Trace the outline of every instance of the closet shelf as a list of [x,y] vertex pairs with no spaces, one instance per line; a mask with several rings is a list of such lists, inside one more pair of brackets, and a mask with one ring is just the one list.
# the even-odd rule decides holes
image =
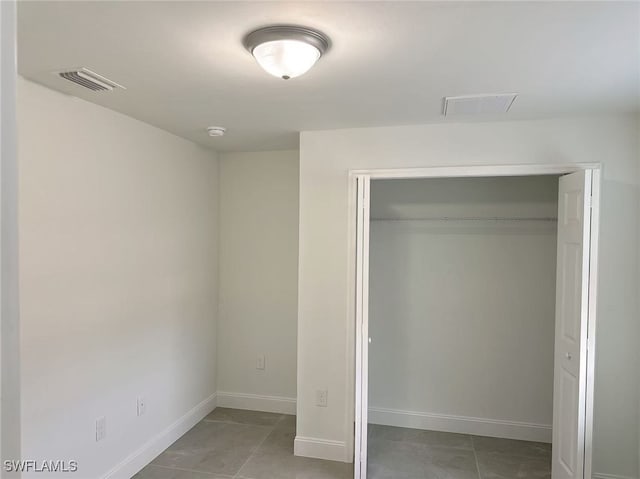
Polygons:
[[426,217],[422,218],[373,218],[372,221],[522,221],[553,222],[557,222],[557,218],[553,217]]

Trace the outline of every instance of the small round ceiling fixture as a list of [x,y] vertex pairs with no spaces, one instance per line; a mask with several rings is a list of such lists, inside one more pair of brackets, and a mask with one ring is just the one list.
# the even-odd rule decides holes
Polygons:
[[207,131],[210,137],[220,137],[224,135],[226,131],[225,127],[220,127],[212,126],[207,128]]
[[291,25],[274,25],[255,30],[246,36],[243,43],[246,49],[253,55],[260,66],[266,71],[272,75],[286,80],[297,77],[307,72],[329,48],[329,38],[321,32],[306,27]]

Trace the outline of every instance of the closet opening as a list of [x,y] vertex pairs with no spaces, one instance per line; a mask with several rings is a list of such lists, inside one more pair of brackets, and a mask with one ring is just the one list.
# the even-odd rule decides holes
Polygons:
[[353,254],[355,275],[355,479],[409,479],[444,477],[471,479],[513,477],[573,479],[590,477],[593,386],[595,303],[599,175],[597,165],[565,167],[436,168],[432,169],[353,172],[355,232]]

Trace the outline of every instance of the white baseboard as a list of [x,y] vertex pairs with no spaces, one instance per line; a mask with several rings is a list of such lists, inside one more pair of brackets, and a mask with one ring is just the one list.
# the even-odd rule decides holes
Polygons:
[[369,408],[369,423],[375,424],[467,434],[551,443],[552,439],[552,430],[551,425],[546,425],[471,417],[446,415],[429,413],[380,408]]
[[197,405],[184,415],[164,430],[153,437],[142,446],[109,471],[102,479],[129,479],[154,459],[162,452],[199,422],[216,407],[216,394],[214,393]]
[[592,479],[639,479],[634,477],[626,476],[616,475],[600,473],[593,473],[592,475]]
[[314,438],[296,436],[294,443],[294,456],[300,456],[328,460],[344,462],[352,462],[353,458],[348,456],[346,442]]
[[296,398],[273,396],[268,396],[233,392],[217,391],[217,407],[223,407],[285,414],[296,414]]

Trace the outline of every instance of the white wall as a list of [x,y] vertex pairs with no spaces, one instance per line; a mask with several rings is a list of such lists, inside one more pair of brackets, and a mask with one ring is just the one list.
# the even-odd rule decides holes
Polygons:
[[[638,115],[638,121],[636,141],[637,143],[637,188],[638,210],[640,213],[640,115]],[[638,221],[638,237],[637,235],[638,242],[636,252],[638,263],[638,285],[637,304],[638,316],[640,316],[640,221]],[[639,429],[638,430],[638,465],[639,477],[640,475],[640,374],[636,375],[638,383],[638,408],[637,412]],[[637,330],[636,337],[640,338],[640,321],[637,321]],[[640,367],[640,348],[637,348],[637,363]]]
[[0,297],[2,318],[0,332],[1,337],[0,350],[1,373],[0,438],[0,454],[3,460],[17,459],[20,455],[20,419],[19,318],[18,278],[17,187],[18,180],[17,176],[16,92],[16,2],[3,0],[0,4],[0,37],[2,41],[0,47],[0,102],[1,206],[2,231],[1,236],[1,292]]
[[[226,153],[220,155],[220,287],[218,365],[218,405],[291,413],[295,413],[296,378],[297,286],[298,234],[298,192],[299,156],[296,150],[252,153]],[[265,370],[257,370],[257,357],[265,355]]]
[[[447,124],[305,132],[301,133],[300,182],[300,235],[298,347],[298,436],[305,440],[296,442],[297,453],[351,459],[353,432],[353,343],[354,331],[350,301],[352,272],[348,261],[351,220],[348,216],[349,194],[348,170],[362,168],[417,167],[423,166],[603,162],[603,176],[598,317],[595,439],[594,450],[596,471],[638,478],[638,429],[635,420],[638,402],[637,382],[624,379],[637,376],[636,339],[638,276],[637,257],[639,212],[637,195],[638,167],[638,118],[634,116],[605,117],[490,123]],[[315,407],[315,390],[329,388],[329,407]]]
[[[555,292],[557,225],[555,221],[521,221],[525,218],[557,218],[558,178],[550,177],[378,180],[371,183],[370,282],[369,334],[372,340],[369,350],[369,423],[551,442],[555,313]],[[426,218],[521,218],[517,221],[462,221],[426,219]]]
[[[217,300],[217,161],[215,155],[171,134],[93,104],[20,80],[18,92],[20,195],[20,249],[22,404],[22,456],[35,459],[76,459],[80,471],[67,477],[98,478],[104,475],[188,413],[192,421],[212,407],[211,398],[215,391],[215,339]],[[105,415],[107,439],[95,442],[95,419]],[[147,413],[136,418],[136,399],[140,394],[146,399]],[[113,477],[129,477],[124,471],[116,471]]]

